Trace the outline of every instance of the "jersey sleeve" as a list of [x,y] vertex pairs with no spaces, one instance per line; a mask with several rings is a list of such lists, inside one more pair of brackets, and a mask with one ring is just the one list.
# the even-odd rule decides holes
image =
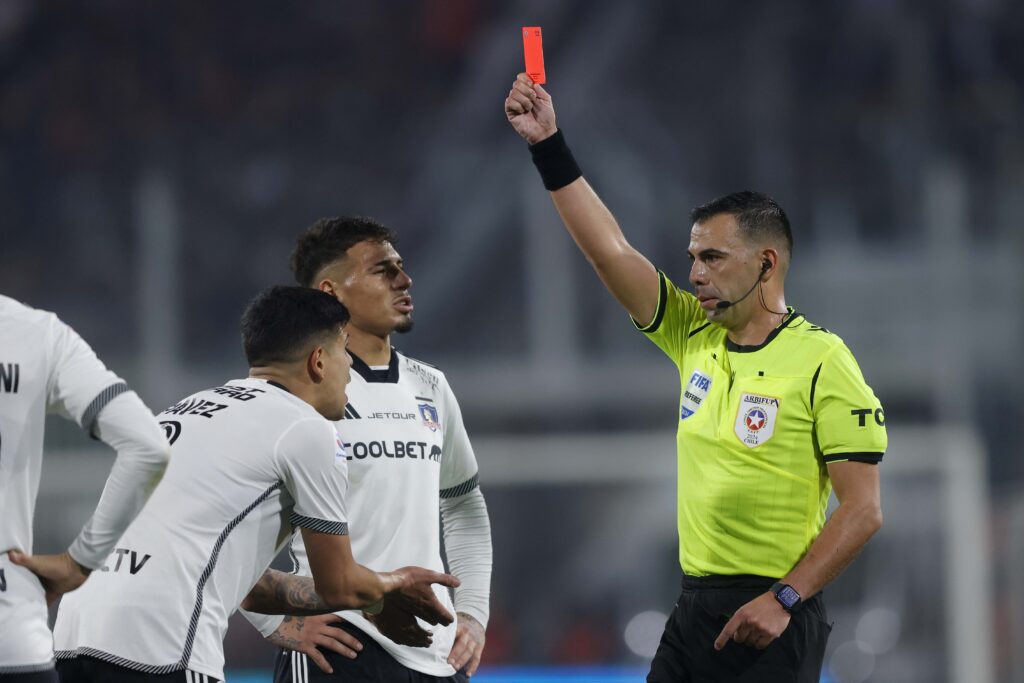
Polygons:
[[114,373],[107,369],[88,344],[70,327],[54,316],[51,340],[52,350],[51,370],[47,396],[48,411],[75,421],[86,431],[93,435],[97,416],[110,401],[121,394],[129,391],[128,385]]
[[635,327],[644,334],[673,360],[680,359],[684,352],[687,341],[692,331],[706,323],[705,317],[696,297],[673,284],[663,272],[659,271],[659,296],[657,308],[654,317],[648,324],[644,325],[635,320],[631,320]]
[[852,460],[873,463],[880,462],[887,447],[887,437],[884,414],[880,402],[865,381],[856,360],[845,345],[840,344],[824,358],[812,381],[810,399],[819,447],[826,463]]
[[444,381],[442,398],[445,410],[445,422],[442,426],[443,432],[443,439],[440,478],[440,495],[442,499],[459,497],[468,493],[478,487],[478,466],[474,451],[465,428],[459,405],[449,385]]
[[318,532],[342,535],[348,534],[348,525],[346,501],[347,489],[347,463],[343,445],[332,423],[322,418],[300,419],[283,434],[278,443],[276,457],[284,485],[295,502],[291,517],[291,526],[306,528]]
[[97,416],[94,434],[116,451],[117,456],[94,512],[68,550],[70,556],[80,564],[95,569],[100,567],[128,526],[137,515],[164,474],[170,457],[170,446],[164,432],[149,409],[132,391],[116,398]]

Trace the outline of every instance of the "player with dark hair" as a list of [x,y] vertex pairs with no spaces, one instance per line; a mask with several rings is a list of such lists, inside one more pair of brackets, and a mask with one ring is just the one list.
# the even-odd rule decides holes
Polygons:
[[[344,437],[352,485],[348,492],[349,517],[353,521],[352,548],[357,559],[372,568],[412,563],[441,571],[439,508],[449,570],[462,581],[453,598],[458,623],[428,631],[402,611],[386,608],[379,616],[347,611],[334,618],[249,618],[271,642],[282,647],[274,678],[278,683],[319,680],[370,681],[463,681],[476,670],[485,642],[492,557],[489,518],[479,485],[476,459],[464,427],[458,403],[442,372],[391,347],[391,335],[412,329],[411,280],[395,247],[393,232],[369,218],[343,217],[322,219],[300,236],[290,262],[299,284],[324,291],[345,304],[351,312],[348,349],[353,363],[345,419],[337,424]],[[302,539],[296,537],[292,550],[297,574],[310,571]],[[448,591],[438,590],[438,600],[451,607]],[[418,647],[394,642],[408,638]]]
[[[62,601],[54,631],[59,673],[63,683],[162,681],[215,681],[223,678],[223,637],[231,614],[240,606],[267,613],[320,614],[343,608],[403,609],[434,623],[450,623],[453,617],[436,598],[430,584],[457,585],[455,577],[414,566],[380,574],[356,563],[351,554],[346,499],[347,455],[331,421],[344,415],[350,361],[346,352],[348,311],[334,298],[308,288],[276,286],[255,297],[242,318],[242,340],[250,376],[188,396],[159,415],[174,454],[164,478],[141,513],[127,529],[101,571]],[[266,570],[291,533],[298,527],[307,547],[312,579]]]
[[[303,233],[291,255],[289,262],[291,272],[299,284],[309,287],[315,287],[315,280],[325,266],[339,262],[347,256],[350,249],[356,245],[365,242],[369,244],[394,246],[397,240],[393,231],[372,218],[359,216],[343,216],[341,217],[323,218],[317,221]],[[404,325],[412,326],[411,316],[405,316]]]
[[[170,448],[152,413],[122,379],[105,367],[85,341],[54,314],[32,308],[0,295],[0,616],[0,680],[24,683],[55,683],[52,635],[48,626],[47,603],[82,584],[92,571],[100,567],[116,541],[141,508],[167,466]],[[41,474],[45,417],[49,411],[77,422],[86,432],[113,448],[118,453],[94,513],[66,552],[58,554],[32,556],[33,544],[32,521]]]
[[[678,523],[683,592],[668,621],[647,680],[659,683],[695,681],[818,682],[829,630],[820,591],[843,571],[882,524],[878,467],[887,444],[882,408],[842,340],[785,304],[784,282],[792,254],[792,236],[786,215],[774,200],[759,192],[736,192],[693,211],[688,254],[694,295],[679,288],[628,243],[617,222],[585,180],[556,124],[551,96],[525,74],[519,75],[504,103],[511,126],[529,143],[533,159],[566,227],[607,288],[631,316],[636,327],[673,359],[681,378],[678,435]],[[840,505],[826,522],[826,506],[833,487]]]

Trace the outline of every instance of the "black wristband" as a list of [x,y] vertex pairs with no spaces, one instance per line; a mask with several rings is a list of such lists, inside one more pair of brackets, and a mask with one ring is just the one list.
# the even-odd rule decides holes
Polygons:
[[549,191],[555,191],[564,187],[581,177],[582,173],[573,156],[560,129],[551,136],[529,147],[533,162],[540,174],[545,188]]

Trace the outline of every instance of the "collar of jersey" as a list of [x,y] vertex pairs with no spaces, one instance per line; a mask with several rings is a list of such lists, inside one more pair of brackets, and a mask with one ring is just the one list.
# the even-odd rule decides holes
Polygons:
[[273,380],[265,380],[267,384],[268,384],[286,392],[287,393],[291,394],[290,390],[282,384]]
[[787,307],[789,314],[785,321],[773,330],[761,344],[753,345],[740,345],[733,342],[726,337],[726,344],[728,351],[733,352],[744,353],[755,352],[764,348],[775,339],[782,330],[786,328],[792,323],[804,315],[796,311],[791,307]]
[[399,379],[398,352],[392,346],[390,359],[386,375],[383,376],[369,367],[363,360],[350,351],[349,354],[352,359],[352,369],[358,373],[368,383],[397,383]]

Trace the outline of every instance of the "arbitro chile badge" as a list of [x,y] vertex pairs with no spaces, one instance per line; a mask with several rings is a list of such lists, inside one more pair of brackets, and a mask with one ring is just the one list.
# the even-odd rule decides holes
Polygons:
[[774,397],[745,393],[741,395],[734,428],[735,434],[743,444],[749,448],[754,448],[768,441],[773,436],[779,410],[780,400]]

